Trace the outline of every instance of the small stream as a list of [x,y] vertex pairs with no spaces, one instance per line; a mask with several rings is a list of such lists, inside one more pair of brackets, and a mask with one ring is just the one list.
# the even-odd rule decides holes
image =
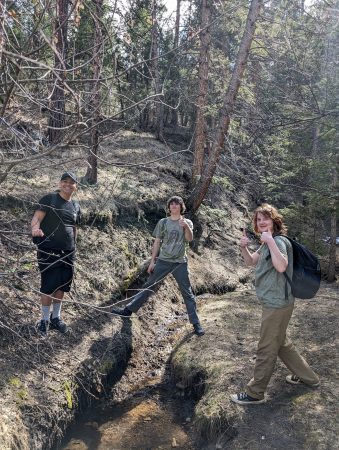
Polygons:
[[[156,329],[156,340],[149,346],[133,352],[132,357],[125,373],[126,377],[122,384],[125,388],[127,383],[129,395],[116,396],[115,386],[110,393],[110,398],[103,398],[96,402],[83,414],[79,414],[75,421],[68,429],[62,441],[54,450],[164,450],[176,448],[184,450],[195,450],[201,447],[194,444],[194,434],[192,424],[196,400],[187,397],[180,383],[176,385],[173,379],[169,357],[173,349],[173,345],[180,339],[180,332],[188,323],[184,312],[176,313],[168,316]],[[153,368],[150,372],[150,366],[146,364],[156,353],[155,366],[159,369]],[[138,379],[133,377],[136,372],[135,366],[139,368],[139,373],[145,375]],[[184,331],[181,337],[186,336],[188,332]],[[154,352],[156,346],[158,353]]]
[[170,382],[166,383],[159,382],[145,387],[123,402],[107,404],[103,399],[75,422],[69,429],[58,449],[67,450],[138,450],[172,449],[176,448],[184,450],[193,450],[199,448],[193,444],[193,433],[191,427],[191,423],[194,407],[194,402],[184,397],[184,392]]

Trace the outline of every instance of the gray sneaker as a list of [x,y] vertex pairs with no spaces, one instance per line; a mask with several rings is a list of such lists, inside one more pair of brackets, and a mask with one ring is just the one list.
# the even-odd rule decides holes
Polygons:
[[193,324],[194,332],[197,336],[202,336],[206,333],[205,332],[200,323],[195,323],[197,324]]
[[58,331],[61,333],[66,333],[67,330],[67,326],[65,322],[58,317],[54,318],[52,318],[52,314],[51,313],[49,329],[50,328],[52,331],[53,329]]

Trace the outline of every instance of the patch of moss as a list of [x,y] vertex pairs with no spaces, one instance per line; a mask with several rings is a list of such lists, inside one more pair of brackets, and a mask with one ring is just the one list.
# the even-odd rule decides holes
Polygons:
[[133,262],[131,263],[135,264],[137,263],[137,259],[135,255],[131,251],[128,245],[129,244],[125,242],[121,242],[120,244],[119,242],[118,248],[127,260]]
[[134,279],[134,277],[137,271],[137,267],[131,269],[127,274],[123,281],[123,289],[127,289],[130,285],[131,283]]
[[65,380],[63,384],[63,388],[65,396],[68,409],[73,409],[73,402],[72,387],[72,382],[68,380]]
[[110,359],[102,361],[101,365],[99,366],[98,371],[102,374],[107,374],[112,370],[115,363],[115,361],[114,357]]
[[17,393],[18,397],[22,400],[26,400],[28,397],[28,393],[26,389],[20,389]]
[[22,384],[21,380],[17,377],[13,377],[8,380],[8,384],[12,387],[13,387],[17,397],[18,397],[18,401],[15,403],[18,403],[20,405],[22,401],[27,400],[28,396],[28,392],[27,390]]
[[308,402],[312,403],[317,399],[315,398],[320,396],[319,395],[317,392],[313,392],[311,391],[299,396],[294,398],[292,402],[293,404],[294,405],[298,407],[302,406],[303,408],[307,405],[304,404]]
[[205,205],[201,205],[199,209],[199,215],[200,215],[209,223],[213,223],[215,229],[215,226],[226,226],[230,219],[230,214],[228,210],[217,208],[213,208],[209,206]]
[[22,384],[20,379],[18,377],[14,377],[8,380],[8,384],[16,388],[20,388]]
[[230,180],[227,176],[222,176],[224,177],[218,176],[213,176],[212,180],[212,184],[218,185],[219,186],[226,190],[230,191],[234,191],[234,189],[235,189]]

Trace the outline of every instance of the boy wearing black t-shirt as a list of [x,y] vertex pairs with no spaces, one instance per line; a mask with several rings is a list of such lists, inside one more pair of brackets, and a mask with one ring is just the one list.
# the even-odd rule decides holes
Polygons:
[[[36,327],[41,336],[46,336],[48,329],[55,329],[63,333],[67,332],[67,327],[60,317],[62,300],[65,292],[69,292],[73,277],[73,267],[75,252],[76,226],[80,220],[80,208],[78,203],[72,200],[72,196],[77,188],[77,177],[71,172],[65,172],[60,178],[60,191],[48,194],[39,200],[38,205],[31,222],[33,241],[37,244],[38,250],[37,256],[39,268],[41,275],[41,294],[42,316]],[[50,314],[50,307],[53,302],[53,309]]]

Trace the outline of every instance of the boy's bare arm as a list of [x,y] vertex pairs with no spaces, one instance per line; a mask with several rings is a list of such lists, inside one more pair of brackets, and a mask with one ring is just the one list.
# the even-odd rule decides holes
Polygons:
[[158,255],[160,250],[161,242],[160,238],[155,238],[152,248],[152,250],[151,261],[147,270],[148,274],[149,273],[153,272],[156,262],[156,258]]

